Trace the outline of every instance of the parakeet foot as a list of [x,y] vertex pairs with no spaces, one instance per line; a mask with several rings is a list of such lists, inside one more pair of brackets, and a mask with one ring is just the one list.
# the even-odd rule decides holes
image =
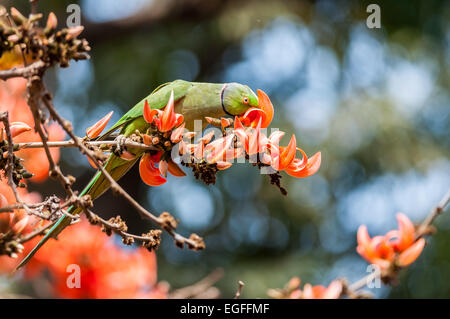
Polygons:
[[114,141],[117,143],[113,148],[113,153],[118,156],[121,156],[122,154],[126,149],[125,142],[126,144],[127,138],[125,135],[118,135],[115,139]]

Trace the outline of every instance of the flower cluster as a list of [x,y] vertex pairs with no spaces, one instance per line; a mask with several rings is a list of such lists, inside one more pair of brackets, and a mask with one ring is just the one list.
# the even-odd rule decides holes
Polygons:
[[86,40],[77,38],[83,30],[82,26],[67,28],[57,31],[57,19],[54,13],[49,14],[45,28],[39,28],[36,23],[42,18],[42,14],[31,14],[28,18],[21,14],[16,8],[12,7],[9,15],[11,19],[5,17],[7,13],[4,7],[0,7],[0,50],[6,53],[0,60],[0,69],[8,69],[23,63],[23,56],[27,61],[27,63],[39,60],[51,65],[58,64],[62,67],[68,67],[70,59],[79,60],[87,59],[90,48]]
[[399,229],[390,231],[385,236],[376,236],[371,239],[365,225],[360,226],[358,230],[357,237],[358,245],[356,249],[359,254],[370,263],[378,265],[385,274],[397,267],[404,267],[408,266],[418,258],[424,248],[425,242],[424,238],[417,239],[414,226],[406,215],[400,213],[396,215]]
[[[235,160],[244,156],[259,167],[269,167],[273,169],[266,171],[273,174],[280,171],[284,171],[291,176],[299,178],[311,176],[319,169],[321,162],[321,155],[320,151],[309,159],[301,148],[297,147],[296,139],[293,134],[287,147],[278,145],[285,133],[281,131],[274,131],[269,137],[262,131],[271,123],[273,115],[273,106],[268,97],[263,91],[258,90],[259,108],[250,108],[244,115],[234,118],[234,125],[232,129],[227,128],[232,121],[225,119],[221,119],[221,128],[226,132],[225,136],[217,138],[211,141],[215,133],[211,132],[198,140],[197,144],[186,144],[184,140],[180,142],[180,155],[190,155],[181,159],[189,166],[198,167],[199,163],[205,163],[207,167],[213,165],[216,170],[223,170],[229,168]],[[301,157],[296,157],[297,151],[301,153]]]
[[[221,130],[212,131],[200,137],[192,144],[192,139],[199,132],[190,132],[185,129],[184,116],[174,112],[174,95],[172,91],[167,104],[163,110],[154,109],[145,101],[143,109],[143,117],[150,127],[146,134],[141,134],[142,142],[147,145],[154,146],[156,150],[148,151],[141,157],[139,167],[141,177],[144,182],[151,186],[157,186],[165,183],[168,172],[175,176],[186,176],[176,162],[192,168],[196,177],[202,179],[206,184],[214,183],[216,171],[230,168],[234,161],[239,158],[244,157],[259,167],[271,168],[270,174],[274,175],[281,170],[292,176],[299,178],[311,176],[317,172],[321,163],[321,153],[319,152],[309,158],[303,150],[297,146],[296,138],[293,134],[287,146],[279,146],[279,142],[286,133],[277,130],[268,136],[262,131],[271,123],[274,111],[273,106],[268,96],[263,91],[257,90],[259,108],[252,107],[243,115],[234,119],[220,118]],[[89,128],[86,133],[89,138],[97,137],[105,127],[111,116],[111,112]],[[135,159],[134,155],[125,150],[119,155],[124,159],[128,160]],[[206,118],[207,122],[212,122],[213,118]],[[234,122],[234,127],[229,126]],[[296,153],[301,153],[299,158]]]
[[303,291],[300,287],[301,281],[299,277],[293,277],[285,286],[283,289],[271,289],[267,292],[270,297],[278,299],[336,299],[340,297],[343,291],[342,281],[336,280],[330,283],[328,287],[326,287],[319,285],[313,286],[308,283],[303,286]]
[[[77,224],[70,227],[58,236],[58,240],[52,240],[45,244],[25,268],[25,277],[29,280],[33,280],[45,270],[50,274],[51,292],[55,297],[64,298],[165,298],[168,289],[167,285],[157,282],[157,268],[155,252],[149,252],[146,248],[126,249],[122,248],[115,243],[113,238],[105,236],[99,228],[91,225],[84,219]],[[71,274],[76,275],[76,267],[78,267],[80,287],[75,289],[68,284],[68,278]],[[76,284],[77,278],[73,277],[72,284]]]
[[[386,235],[370,238],[366,225],[361,225],[358,230],[357,237],[358,246],[356,250],[364,259],[380,268],[380,277],[385,283],[389,283],[396,275],[399,270],[412,264],[420,255],[426,243],[424,238],[418,238],[415,227],[406,215],[400,213],[396,215],[399,229],[389,231]],[[343,281],[338,279],[333,281],[328,287],[305,284],[302,291],[300,288],[300,278],[294,277],[281,289],[270,289],[267,294],[273,298],[282,299],[335,299],[343,296],[347,296],[351,298],[360,297],[364,295],[356,295],[354,290],[359,288],[351,288]]]
[[[259,108],[252,107],[241,116],[234,119],[234,127],[230,128],[232,120],[225,118],[220,119],[221,130],[212,131],[200,137],[192,144],[192,138],[199,132],[190,132],[186,130],[183,115],[174,112],[174,94],[172,90],[167,105],[162,109],[152,109],[148,102],[144,102],[143,113],[144,120],[151,126],[147,132],[141,135],[142,142],[149,146],[154,146],[156,150],[146,152],[140,159],[139,169],[142,180],[149,186],[158,186],[165,183],[168,172],[175,176],[181,177],[186,175],[176,162],[192,168],[196,177],[201,179],[207,184],[214,183],[216,171],[230,168],[235,160],[244,156],[259,167],[272,167],[271,174],[282,171],[292,176],[299,178],[311,176],[319,169],[321,162],[321,155],[320,151],[309,159],[301,148],[297,147],[296,139],[293,134],[287,146],[278,146],[285,133],[281,131],[274,131],[269,137],[262,131],[271,123],[274,111],[273,106],[268,96],[262,91],[258,89]],[[97,137],[103,131],[112,115],[111,112],[86,130],[86,136],[91,139]],[[123,159],[131,160],[136,157],[125,149],[120,155]],[[212,118],[205,118],[211,124]],[[297,158],[297,151],[301,156]]]

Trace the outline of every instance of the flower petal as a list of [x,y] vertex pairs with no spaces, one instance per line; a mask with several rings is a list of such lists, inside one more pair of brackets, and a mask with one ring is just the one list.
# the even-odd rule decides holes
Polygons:
[[202,137],[200,138],[199,142],[202,142],[203,144],[207,144],[211,141],[214,136],[215,131],[211,131],[209,132]]
[[306,284],[305,284],[303,288],[302,299],[315,299],[315,298],[312,285],[308,283]]
[[398,256],[397,263],[399,266],[404,267],[408,266],[416,260],[420,255],[423,250],[425,243],[425,238],[421,238],[418,240]]
[[397,241],[394,243],[395,247],[398,251],[402,251],[406,249],[414,243],[415,239],[415,229],[413,224],[409,218],[404,214],[400,213],[399,212],[396,216],[398,223],[399,227],[399,231],[398,233],[399,237]]
[[158,151],[157,153],[153,154],[151,154],[149,155],[152,162],[157,163],[159,162],[163,153],[162,151]]
[[182,138],[185,129],[185,125],[183,122],[183,124],[174,130],[172,131],[170,139],[173,143],[178,143]]
[[293,134],[287,147],[283,148],[279,158],[280,158],[280,162],[279,165],[278,170],[282,170],[289,166],[289,165],[295,157],[296,151],[297,150],[296,145],[296,138],[294,134]]
[[221,121],[221,126],[223,129],[228,127],[232,124],[231,123],[230,119],[226,118],[223,118],[222,116]]
[[266,122],[266,115],[262,109],[251,107],[240,117],[240,119],[245,126],[255,128],[258,124],[261,120],[261,124]]
[[154,116],[158,113],[156,110],[152,110],[147,100],[145,100],[144,105],[143,112],[143,116],[146,122],[150,124],[153,122],[154,118]]
[[56,15],[52,12],[50,12],[50,13],[47,20],[46,28],[51,29],[56,29],[57,25],[57,19]]
[[356,248],[357,252],[364,258],[368,261],[370,262],[374,257],[375,259],[375,253],[371,245],[371,239],[368,233],[367,227],[365,225],[361,225],[358,229],[357,234],[357,241],[358,245]]
[[331,282],[327,289],[325,290],[321,296],[322,299],[336,299],[340,297],[342,290],[342,282],[339,280],[333,280],[335,281]]
[[185,172],[171,159],[169,159],[168,162],[168,170],[173,176],[182,177],[186,176]]
[[357,240],[358,246],[366,247],[369,246],[371,239],[368,233],[368,231],[366,225],[362,225],[358,228],[357,235]]
[[160,123],[159,127],[158,127],[161,132],[166,132],[170,130],[175,126],[177,119],[174,110],[174,94],[173,90],[172,90],[167,104],[164,109],[160,118]]
[[269,139],[271,143],[272,144],[278,146],[281,139],[285,134],[285,132],[281,131],[275,131],[270,134]]
[[249,137],[244,127],[238,117],[236,115],[234,125],[234,132],[240,141],[242,145],[243,148],[247,151],[248,151],[248,145]]
[[86,130],[86,136],[91,139],[98,137],[100,134],[104,129],[111,118],[113,114],[113,111],[110,112],[100,120]]
[[144,182],[145,183],[150,186],[158,186],[164,184],[166,181],[166,179],[160,176],[160,174],[159,169],[155,167],[154,163],[152,162],[151,157],[149,154],[144,154],[141,159],[140,162],[139,166],[139,170],[141,178]]
[[177,127],[184,122],[184,116],[181,114],[175,113],[175,123],[174,127]]
[[0,208],[7,206],[8,206],[8,202],[6,198],[3,194],[0,193]]
[[305,167],[299,171],[293,170],[288,167],[288,168],[284,170],[290,175],[294,177],[301,178],[307,177],[312,175],[316,173],[319,169],[321,164],[321,152],[317,152],[317,153],[310,158],[309,158],[307,163]]
[[220,170],[225,170],[232,166],[232,163],[224,161],[219,161],[215,164],[217,164],[217,169]]
[[14,122],[10,123],[10,129],[11,135],[13,138],[23,133],[31,130],[31,127],[27,124],[23,122]]
[[91,167],[95,169],[98,169],[96,163],[88,156],[86,156],[87,159]]
[[121,158],[128,161],[132,160],[136,158],[136,155],[133,154],[128,151],[123,151],[120,157]]
[[159,170],[162,176],[166,178],[167,178],[168,166],[168,162],[165,160],[161,160],[159,163]]
[[265,117],[262,123],[261,128],[265,128],[269,126],[273,118],[274,113],[274,109],[272,104],[269,98],[265,92],[261,90],[257,89],[257,93],[259,104],[259,108],[265,113]]
[[229,149],[234,139],[234,134],[228,134],[227,136],[216,140],[209,144],[205,147],[205,150],[210,151],[210,152],[207,157],[207,162],[210,163],[215,163],[224,159],[224,156]]
[[296,158],[290,163],[288,167],[289,171],[294,174],[304,169],[308,162],[308,158],[306,154],[301,148],[297,147],[297,151],[299,151],[302,155],[302,159]]
[[29,215],[25,215],[21,220],[14,224],[14,225],[12,228],[12,229],[15,234],[19,234],[24,230],[28,223],[29,219]]

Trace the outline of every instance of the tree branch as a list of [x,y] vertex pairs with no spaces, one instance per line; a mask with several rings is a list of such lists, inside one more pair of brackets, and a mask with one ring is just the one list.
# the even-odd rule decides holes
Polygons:
[[13,68],[9,70],[6,70],[0,71],[0,79],[5,80],[12,78],[18,77],[27,78],[31,77],[40,73],[41,70],[46,67],[46,65],[43,61],[39,60],[39,61],[33,63],[27,66],[20,68]]

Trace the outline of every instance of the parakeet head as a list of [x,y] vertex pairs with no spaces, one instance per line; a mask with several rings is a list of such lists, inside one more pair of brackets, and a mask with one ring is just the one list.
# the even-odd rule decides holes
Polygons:
[[230,115],[234,116],[238,116],[243,114],[251,107],[258,107],[258,103],[259,104],[257,95],[246,85],[244,85],[237,83],[227,83],[224,87],[221,93],[222,106],[225,112]]

